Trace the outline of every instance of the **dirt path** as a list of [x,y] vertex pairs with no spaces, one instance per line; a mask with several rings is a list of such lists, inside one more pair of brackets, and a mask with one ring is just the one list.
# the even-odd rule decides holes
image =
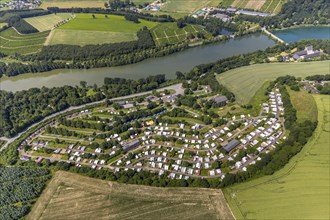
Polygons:
[[54,34],[54,30],[51,30],[49,34],[46,39],[45,44],[44,42],[44,46],[48,46]]

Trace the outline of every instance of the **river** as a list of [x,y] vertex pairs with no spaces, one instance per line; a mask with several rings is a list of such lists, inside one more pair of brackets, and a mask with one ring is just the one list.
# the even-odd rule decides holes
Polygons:
[[117,77],[135,79],[146,77],[150,75],[165,74],[168,79],[175,78],[175,72],[180,71],[185,72],[191,70],[195,65],[213,62],[217,60],[240,54],[252,52],[258,50],[262,50],[270,46],[276,45],[273,41],[263,34],[255,34],[247,36],[241,37],[224,42],[196,47],[164,57],[155,58],[151,58],[138,63],[116,67],[98,68],[85,70],[77,69],[70,70],[66,69],[56,70],[44,73],[28,74],[23,74],[15,77],[5,78],[0,80],[0,90],[17,91],[24,90],[35,87],[41,88],[42,86],[49,87],[53,87],[67,85],[79,85],[80,81],[86,81],[89,85],[93,85],[95,83],[99,85],[102,84],[105,77]]
[[330,26],[305,26],[307,27],[290,28],[282,30],[274,31],[272,33],[281,39],[288,43],[289,43],[305,39],[326,39],[330,40]]

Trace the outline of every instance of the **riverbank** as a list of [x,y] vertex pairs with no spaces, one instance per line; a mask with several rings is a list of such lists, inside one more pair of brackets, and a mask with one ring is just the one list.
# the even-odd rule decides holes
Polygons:
[[269,30],[270,32],[275,31],[281,31],[285,30],[294,29],[308,27],[329,27],[330,29],[330,24],[321,24],[317,25],[311,24],[299,24],[301,25],[296,25],[288,27],[278,28],[270,28]]
[[266,35],[259,33],[246,36],[240,37],[223,42],[209,44],[191,48],[167,56],[147,59],[138,63],[114,67],[110,67],[90,69],[62,69],[46,72],[34,74],[33,73],[23,74],[17,76],[0,79],[0,89],[14,92],[36,87],[39,88],[44,87],[55,87],[67,85],[75,86],[79,85],[80,81],[85,81],[90,85],[96,84],[101,86],[105,77],[117,77],[131,79],[137,79],[144,78],[151,75],[165,74],[167,79],[175,79],[177,71],[185,72],[189,71],[197,65],[209,63],[236,55],[253,52],[258,50],[262,50],[275,45],[274,41],[270,39]]

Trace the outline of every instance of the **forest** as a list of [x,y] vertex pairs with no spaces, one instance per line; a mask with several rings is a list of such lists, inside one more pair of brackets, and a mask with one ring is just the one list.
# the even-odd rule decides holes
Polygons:
[[49,170],[44,168],[37,168],[33,167],[29,168],[21,167],[8,167],[0,165],[0,219],[19,219],[28,213],[34,201],[41,193],[44,188],[46,183],[51,177]]
[[48,88],[44,87],[40,89],[38,88],[34,88],[24,91],[15,92],[15,93],[0,90],[1,119],[0,136],[13,136],[27,127],[32,124],[39,121],[50,114],[66,109],[71,106],[76,106],[104,99],[105,97],[112,98],[155,89],[165,82],[165,75],[156,75],[135,81],[133,80],[114,78],[116,79],[105,78],[105,85],[101,87],[94,86],[92,89],[94,90],[95,94],[91,96],[87,96],[87,92],[90,88],[84,86],[78,87],[66,86],[62,87]]

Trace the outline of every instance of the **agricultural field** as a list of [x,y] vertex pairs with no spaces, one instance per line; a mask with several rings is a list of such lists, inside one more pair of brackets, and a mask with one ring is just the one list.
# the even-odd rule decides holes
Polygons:
[[95,31],[72,30],[65,30],[57,29],[52,31],[50,38],[49,45],[60,44],[79,45],[81,46],[91,44],[114,43],[130,41],[138,39],[135,33],[124,33],[116,32],[98,31],[97,34],[97,38]]
[[209,1],[205,0],[167,0],[165,5],[161,7],[161,10],[164,11],[169,12],[188,13],[192,13],[198,10],[207,5]]
[[43,1],[40,7],[44,9],[47,9],[47,7],[51,7],[68,8],[76,7],[77,8],[92,8],[97,7],[104,8],[104,3],[107,1],[103,0],[47,0]]
[[285,0],[225,0],[220,4],[224,7],[231,7],[245,9],[249,9],[261,11],[266,12],[272,14],[276,14],[279,12],[280,12],[282,5],[287,1]]
[[318,126],[309,142],[304,147],[301,152],[291,159],[289,163],[282,169],[273,175],[264,177],[227,188],[224,192],[229,203],[235,215],[236,219],[318,219],[329,219],[329,181],[329,142],[330,132],[329,128],[330,118],[329,119],[330,100],[329,96],[323,95],[313,95],[317,105],[318,111]]
[[59,171],[55,175],[27,217],[27,219],[93,219],[96,215],[98,219],[201,219],[225,219],[227,220],[234,219],[221,191],[217,190],[184,188],[162,188],[120,184],[86,177],[75,174]]
[[110,43],[130,41],[137,39],[136,32],[145,26],[151,28],[157,25],[157,23],[143,20],[140,19],[140,23],[138,24],[128,21],[122,16],[110,15],[106,19],[105,15],[99,14],[95,14],[96,18],[94,19],[91,14],[77,14],[74,19],[56,29],[51,33],[49,43],[50,45],[57,44],[73,44],[78,45],[95,44]]
[[42,47],[49,33],[49,31],[30,34],[21,34],[17,32],[12,28],[7,29],[7,30],[0,32],[0,52],[2,52],[6,54],[16,54],[14,53],[26,54],[38,52]]
[[322,61],[320,62],[296,63],[285,63],[259,64],[233,69],[218,75],[217,79],[221,84],[225,86],[236,95],[236,100],[240,103],[244,104],[248,103],[261,86],[267,81],[274,80],[280,76],[288,75],[292,75],[298,77],[305,77],[309,75],[322,74],[328,73],[329,69],[328,61]]
[[178,43],[183,41],[186,40],[188,35],[191,34],[195,35],[198,33],[202,33],[206,38],[210,38],[211,36],[212,35],[202,28],[196,25],[188,25],[183,28],[178,28],[176,23],[162,23],[151,29],[151,32],[153,36],[154,40],[157,45],[172,44]]
[[[317,115],[318,111],[317,108],[316,103],[312,95],[307,91],[302,89],[299,91],[294,91],[288,88],[289,96],[290,94],[291,101],[294,107],[297,111],[297,120],[301,122],[305,120],[317,121]],[[307,106],[309,107],[307,109],[306,105]]]
[[55,25],[63,21],[72,17],[72,14],[68,13],[58,13],[56,14],[52,14],[41,16],[27,18],[23,19],[26,21],[34,27],[39,31],[41,32],[53,29]]

